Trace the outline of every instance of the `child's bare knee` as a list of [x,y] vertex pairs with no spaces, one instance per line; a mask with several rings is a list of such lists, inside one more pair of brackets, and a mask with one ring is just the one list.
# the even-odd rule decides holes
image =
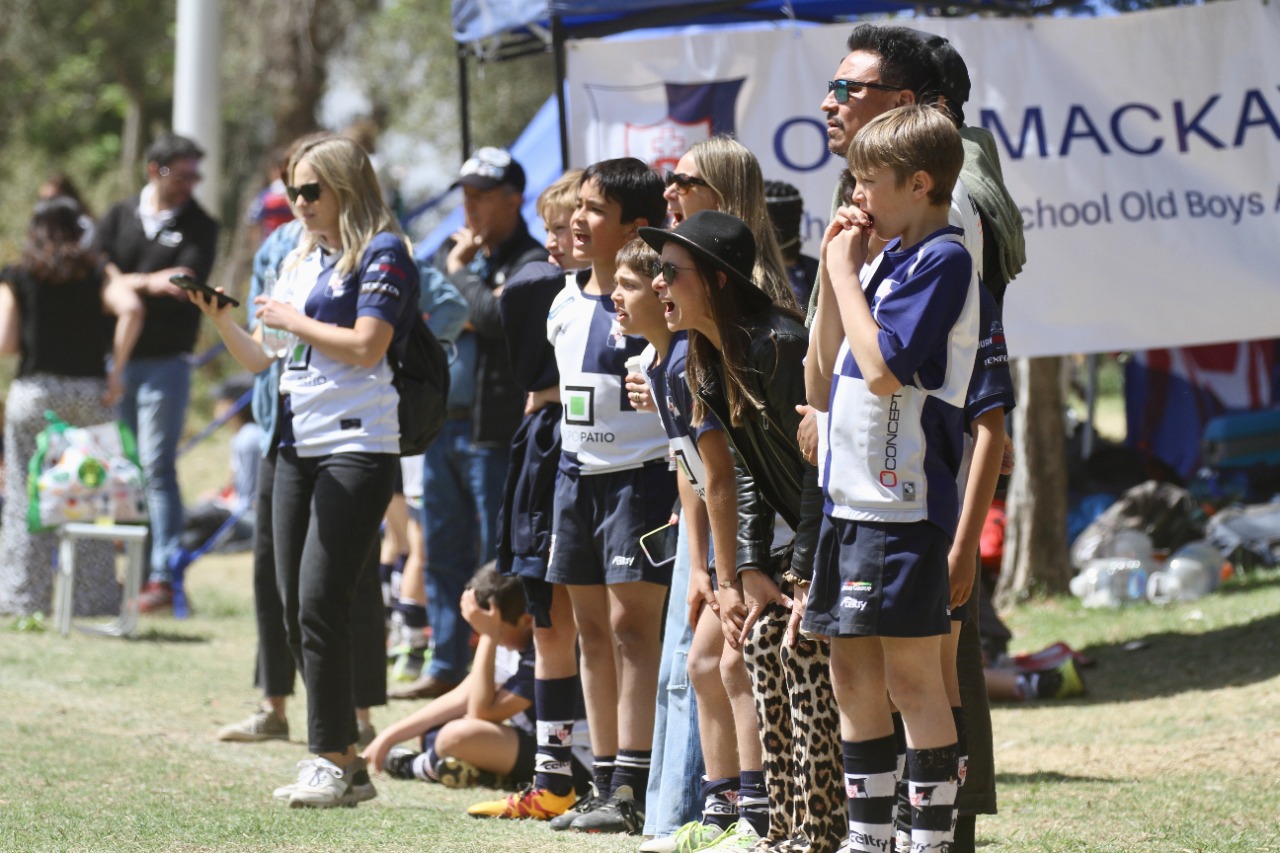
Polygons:
[[713,686],[721,680],[719,658],[691,653],[688,658],[686,668],[689,678],[697,691],[700,687]]

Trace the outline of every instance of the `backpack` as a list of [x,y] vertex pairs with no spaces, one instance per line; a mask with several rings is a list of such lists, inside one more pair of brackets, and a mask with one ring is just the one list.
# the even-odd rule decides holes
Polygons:
[[1170,483],[1149,480],[1128,490],[1080,533],[1072,545],[1072,560],[1077,569],[1083,569],[1091,559],[1116,555],[1109,547],[1123,531],[1136,530],[1148,537],[1148,547],[1172,552],[1187,543],[1202,538],[1205,531],[1205,515],[1189,491]]
[[400,456],[412,456],[424,453],[443,427],[446,417],[448,396],[450,384],[449,359],[443,347],[420,316],[416,315],[409,332],[391,344],[387,355],[393,374],[393,384],[399,394]]

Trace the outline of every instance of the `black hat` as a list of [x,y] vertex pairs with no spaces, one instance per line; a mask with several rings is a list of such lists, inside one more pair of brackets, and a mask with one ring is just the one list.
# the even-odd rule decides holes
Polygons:
[[676,228],[670,231],[646,226],[638,229],[639,236],[659,253],[668,241],[677,243],[696,257],[725,273],[729,281],[745,288],[744,294],[766,305],[773,300],[753,283],[752,275],[756,257],[756,240],[746,223],[734,216],[719,211],[703,210],[682,221]]
[[505,184],[515,192],[523,193],[526,185],[525,173],[521,165],[511,157],[510,153],[504,149],[486,146],[479,149],[464,163],[457,179],[451,187],[464,185],[486,190]]
[[971,92],[971,81],[965,61],[947,38],[922,31],[912,30],[921,38],[930,54],[936,73],[936,94],[945,97],[948,107],[957,123],[963,123],[963,106],[969,99]]
[[780,249],[785,249],[799,244],[801,223],[804,204],[799,190],[791,184],[782,181],[769,180],[765,182],[765,199],[768,215],[776,231]]
[[971,90],[971,83],[966,64],[960,54],[947,39],[938,37],[926,40],[939,71],[941,93],[959,109],[968,101]]

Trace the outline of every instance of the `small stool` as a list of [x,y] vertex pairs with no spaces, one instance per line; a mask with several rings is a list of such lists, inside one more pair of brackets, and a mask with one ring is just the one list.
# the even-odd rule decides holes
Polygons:
[[67,636],[71,630],[74,607],[74,589],[76,562],[76,542],[83,539],[125,541],[126,563],[121,612],[118,618],[104,625],[86,625],[76,626],[82,631],[113,636],[130,636],[136,628],[138,612],[138,597],[145,570],[144,545],[149,528],[139,525],[97,524],[89,523],[66,523],[59,527],[58,581],[54,596],[54,626],[63,636]]

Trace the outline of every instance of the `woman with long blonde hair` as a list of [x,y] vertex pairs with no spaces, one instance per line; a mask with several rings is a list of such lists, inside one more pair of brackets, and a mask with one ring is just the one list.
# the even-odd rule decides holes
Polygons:
[[[377,545],[379,524],[390,499],[399,462],[399,399],[386,353],[417,321],[419,277],[407,238],[388,209],[366,153],[352,140],[331,136],[307,140],[294,152],[286,176],[288,198],[306,231],[297,249],[282,267],[282,290],[255,298],[258,326],[252,334],[236,322],[219,299],[193,296],[243,368],[260,373],[277,357],[285,359],[279,385],[283,404],[278,430],[272,504],[277,580],[283,598],[287,638],[307,685],[309,746],[315,757],[300,763],[296,783],[276,789],[275,796],[296,808],[352,805],[377,795],[354,746],[358,738],[352,687],[351,608],[361,571],[374,571],[370,558]],[[263,326],[292,337],[290,346],[262,348]]]
[[718,135],[694,144],[678,161],[675,170],[667,173],[665,195],[673,228],[700,210],[718,210],[744,220],[757,241],[757,255],[753,271],[753,281],[778,304],[790,308],[796,307],[785,264],[767,208],[764,181],[758,160],[752,152],[731,136]]

